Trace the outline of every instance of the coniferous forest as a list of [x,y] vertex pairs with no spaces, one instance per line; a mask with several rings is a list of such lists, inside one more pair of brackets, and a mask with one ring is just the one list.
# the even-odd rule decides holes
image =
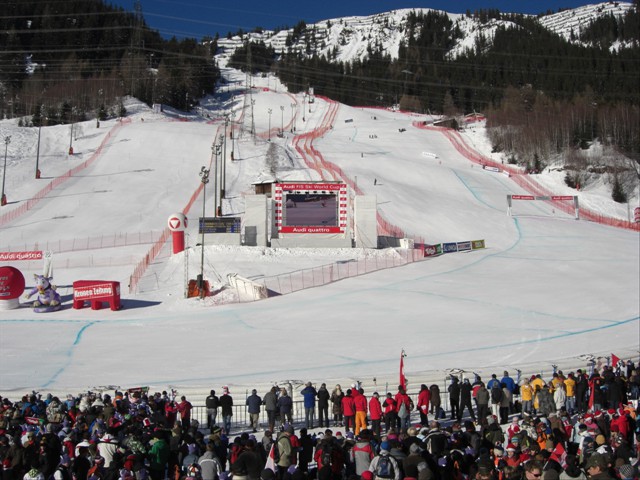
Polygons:
[[[450,58],[448,53],[461,32],[446,14],[434,11],[409,15],[407,43],[401,46],[398,59],[393,59],[378,45],[369,45],[367,60],[346,63],[313,54],[314,44],[308,41],[305,51],[295,51],[279,57],[263,44],[251,44],[237,50],[232,61],[236,68],[246,68],[248,49],[254,72],[267,67],[278,75],[291,91],[301,91],[312,85],[316,94],[324,95],[350,105],[398,106],[404,110],[453,116],[481,111],[487,115],[494,149],[511,153],[514,163],[526,164],[533,170],[543,168],[536,160],[574,152],[572,162],[581,156],[573,151],[587,148],[593,141],[598,140],[640,164],[640,74],[639,19],[637,6],[624,18],[605,17],[595,21],[583,31],[580,40],[589,46],[576,45],[542,27],[534,17],[501,13],[495,10],[466,13],[484,22],[493,19],[508,20],[511,25],[498,27],[492,42],[480,37],[474,48],[455,58]],[[624,42],[633,46],[617,50],[609,48],[616,42]]]
[[159,33],[148,28],[140,11],[132,14],[106,4],[101,0],[68,0],[64,2],[49,2],[45,0],[34,0],[27,2],[14,1],[4,2],[0,20],[0,112],[3,118],[32,117],[34,124],[57,124],[121,114],[121,98],[125,95],[132,95],[148,103],[165,103],[188,111],[203,95],[213,92],[219,73],[213,62],[214,45],[206,46],[192,39],[180,40],[164,40]]

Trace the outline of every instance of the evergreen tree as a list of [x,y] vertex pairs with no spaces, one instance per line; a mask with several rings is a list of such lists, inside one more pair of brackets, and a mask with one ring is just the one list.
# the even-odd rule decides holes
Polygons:
[[627,203],[627,197],[617,174],[614,177],[614,181],[612,189],[612,198],[615,202],[620,203]]

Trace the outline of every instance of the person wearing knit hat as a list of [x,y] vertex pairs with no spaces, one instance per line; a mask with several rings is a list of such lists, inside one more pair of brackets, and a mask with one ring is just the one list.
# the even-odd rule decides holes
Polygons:
[[637,478],[637,473],[636,468],[629,464],[623,464],[617,468],[617,470],[621,480],[632,480]]
[[518,453],[517,448],[513,443],[508,444],[506,449],[507,455],[505,459],[505,463],[509,466],[516,468],[518,468],[522,462],[521,455]]
[[373,472],[369,471],[370,470],[365,470],[361,475],[361,480],[373,480]]
[[369,466],[368,470],[372,472],[375,480],[400,480],[401,476],[400,466],[394,456],[390,455],[389,452],[391,448],[390,442],[384,440],[380,445],[380,453],[373,458]]

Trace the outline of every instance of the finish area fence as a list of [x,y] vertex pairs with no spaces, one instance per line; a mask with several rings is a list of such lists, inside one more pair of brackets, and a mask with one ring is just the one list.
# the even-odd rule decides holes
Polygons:
[[[239,396],[235,395],[232,409],[231,434],[238,435],[244,431],[250,431],[250,421],[246,405],[246,396]],[[296,430],[305,426],[305,412],[303,400],[293,400],[293,405],[291,417]],[[208,424],[208,416],[206,406],[194,403],[190,418],[197,421],[200,429],[206,429]],[[441,412],[446,413],[451,411],[448,393],[442,393],[447,391],[448,379],[444,379],[440,385],[441,393]],[[259,418],[259,429],[268,430],[268,418],[266,412],[262,406]],[[332,428],[336,427],[332,411],[332,405],[330,401],[328,409],[328,415],[329,423]],[[411,413],[411,423],[415,424],[420,422],[419,412],[415,408]],[[383,402],[387,392],[385,387],[381,386],[378,390],[381,403]],[[417,406],[418,392],[407,392],[413,403]],[[223,426],[223,421],[220,408],[217,412],[216,425]],[[318,427],[319,410],[316,404],[314,427]],[[374,390],[364,394],[369,399]],[[280,426],[279,418],[276,418],[276,429]],[[430,414],[428,419],[434,419],[434,415]],[[395,390],[390,392],[395,395]]]
[[148,231],[146,232],[129,232],[114,234],[80,238],[40,241],[33,244],[26,244],[3,246],[0,249],[7,251],[19,251],[34,250],[51,251],[56,253],[73,252],[87,250],[113,248],[149,244],[153,243],[162,237],[163,231]]
[[380,270],[402,266],[419,261],[425,260],[423,249],[394,249],[395,255],[389,255],[340,261],[330,264],[296,271],[265,278],[251,282],[234,282],[235,292],[239,303],[255,301],[269,297],[293,293],[302,290],[322,286],[348,278],[355,277]]

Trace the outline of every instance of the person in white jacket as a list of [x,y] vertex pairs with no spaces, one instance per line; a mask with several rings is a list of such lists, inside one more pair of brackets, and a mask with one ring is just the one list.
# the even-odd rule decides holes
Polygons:
[[101,437],[99,442],[97,448],[99,455],[104,458],[104,468],[107,469],[111,464],[113,457],[116,452],[118,448],[118,444],[116,439],[110,434],[106,433]]
[[560,383],[554,392],[553,396],[557,411],[560,411],[565,405],[567,397],[566,396],[566,392],[564,384]]
[[[375,480],[400,480],[400,468],[396,459],[390,455],[391,446],[387,440],[380,443],[380,453],[373,458],[369,466],[369,471],[373,473]],[[383,463],[387,465],[385,475],[381,476],[381,469],[378,465]]]

